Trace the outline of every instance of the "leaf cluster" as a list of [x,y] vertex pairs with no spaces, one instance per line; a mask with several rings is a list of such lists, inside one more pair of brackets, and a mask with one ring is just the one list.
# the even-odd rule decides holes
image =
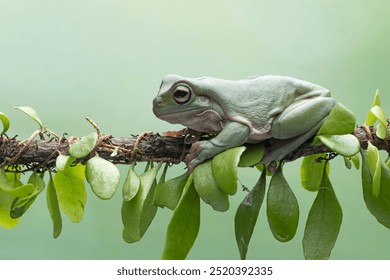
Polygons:
[[[77,160],[86,156],[92,152],[98,140],[98,134],[95,132],[81,138],[70,147],[68,155],[59,154],[56,159],[56,168],[53,174],[52,170],[44,172],[33,171],[26,184],[21,181],[20,166],[5,163],[3,168],[0,169],[0,225],[7,228],[12,228],[18,224],[22,215],[27,211],[34,202],[38,195],[42,193],[46,187],[46,197],[47,205],[53,224],[53,237],[57,238],[60,234],[62,230],[62,213],[66,215],[71,221],[77,223],[81,221],[84,215],[84,208],[86,201],[86,191],[85,180],[89,183],[93,192],[101,199],[110,199],[115,193],[120,181],[120,173],[116,166],[110,162],[97,156],[92,157],[84,164],[79,163]],[[39,129],[25,142],[31,142],[35,136],[44,134],[53,135],[60,141],[59,137],[54,133],[44,126],[36,111],[32,108],[23,106],[15,108],[25,113],[39,125]],[[2,112],[0,116],[3,126],[2,137],[6,137],[5,133],[9,130],[10,123],[9,119]],[[46,186],[44,178],[46,172],[49,173],[49,178]]]

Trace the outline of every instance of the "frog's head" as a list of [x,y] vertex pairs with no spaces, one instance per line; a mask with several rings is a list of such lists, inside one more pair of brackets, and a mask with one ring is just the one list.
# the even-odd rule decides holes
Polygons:
[[[207,81],[203,81],[208,78],[199,78],[195,79],[182,77],[177,75],[166,75],[162,81],[158,95],[153,101],[153,113],[159,118],[174,124],[182,124],[193,129],[207,132],[210,131],[205,123],[209,122],[213,122],[221,120],[219,106],[207,95]],[[215,132],[216,128],[211,129]]]

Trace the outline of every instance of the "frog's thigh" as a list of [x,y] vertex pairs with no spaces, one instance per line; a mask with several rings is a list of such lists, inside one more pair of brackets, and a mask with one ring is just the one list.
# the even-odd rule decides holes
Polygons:
[[335,104],[335,99],[328,97],[316,97],[316,98],[300,100],[293,103],[280,114],[274,118],[271,129],[271,137],[279,139],[288,139],[304,133],[310,130],[324,120],[330,112]]

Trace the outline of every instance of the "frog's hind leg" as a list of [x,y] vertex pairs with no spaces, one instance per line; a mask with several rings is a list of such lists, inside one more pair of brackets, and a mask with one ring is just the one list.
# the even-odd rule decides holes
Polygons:
[[329,97],[318,97],[314,98],[300,100],[291,104],[278,115],[274,117],[272,124],[270,133],[272,138],[281,139],[288,139],[305,133],[309,131],[319,123],[323,121],[328,115],[336,103],[334,99]]
[[298,148],[305,142],[316,135],[317,132],[320,128],[324,121],[322,121],[310,130],[305,133],[292,138],[286,139],[278,139],[272,138],[268,140],[270,145],[266,147],[265,154],[260,163],[266,164],[275,161],[279,161]]
[[329,97],[316,97],[318,98],[300,100],[292,104],[288,107],[280,114],[274,118],[271,128],[271,134],[272,138],[268,141],[272,144],[266,150],[266,154],[260,163],[265,163],[282,160],[287,154],[293,151],[315,135],[318,131],[335,104],[335,100]]

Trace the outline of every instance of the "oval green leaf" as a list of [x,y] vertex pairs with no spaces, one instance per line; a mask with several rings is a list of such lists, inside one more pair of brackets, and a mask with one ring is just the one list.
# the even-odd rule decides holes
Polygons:
[[321,185],[313,204],[309,212],[304,233],[303,242],[303,247],[305,259],[328,259],[337,239],[342,221],[342,210],[325,170],[324,168]]
[[56,161],[56,169],[59,171],[64,171],[65,168],[70,157],[68,156],[66,156],[61,154],[57,156]]
[[168,226],[164,248],[161,259],[170,260],[182,260],[186,258],[195,241],[199,231],[200,223],[200,201],[199,196],[194,188],[192,179],[189,179],[189,185],[186,189],[184,195],[174,212],[171,220]]
[[72,157],[77,158],[82,158],[86,156],[92,151],[95,146],[97,142],[98,136],[96,132],[94,132],[90,134],[83,137],[82,137],[69,148],[69,153]]
[[211,160],[212,166],[212,170],[214,177],[216,183],[226,194],[233,195],[237,192],[237,178],[238,162],[239,164],[241,154],[247,149],[243,146],[240,147],[236,147],[225,151],[217,155]]
[[317,135],[337,135],[350,134],[355,129],[356,119],[353,113],[343,105],[341,103],[337,103],[332,110],[321,127]]
[[1,190],[7,193],[15,198],[22,198],[27,197],[33,193],[34,191],[34,185],[30,183],[24,185],[19,179],[19,176],[13,173],[10,175],[5,173],[3,169],[0,169],[0,190]]
[[44,190],[45,186],[45,184],[42,178],[35,172],[34,171],[30,177],[29,176],[28,184],[34,186],[34,190],[33,191],[30,195],[21,198],[19,197],[14,200],[12,205],[10,214],[12,218],[18,218],[22,216],[30,207],[34,202],[39,194]]
[[234,220],[235,222],[235,235],[236,241],[239,251],[240,257],[243,261],[246,257],[249,245],[262,203],[264,199],[266,186],[266,173],[265,168],[258,181],[247,196],[244,199],[239,206],[236,212]]
[[[80,170],[84,171],[85,169],[82,165],[77,165],[69,168],[69,172],[59,171],[55,174],[54,179],[54,183],[56,190],[59,205],[61,209],[64,213],[72,222],[76,223],[81,221],[83,217],[84,212],[84,208],[86,201],[86,191],[85,187],[84,180],[78,177]],[[72,176],[73,173],[77,176]]]
[[204,202],[210,205],[214,210],[223,212],[228,210],[229,204],[228,196],[217,184],[214,178],[212,170],[212,165],[211,161],[207,161],[197,166],[194,170],[193,175],[194,185],[195,189]]
[[242,153],[238,166],[241,167],[252,167],[256,165],[260,162],[263,157],[265,149],[265,148],[264,144],[252,144],[246,146],[246,150]]
[[[19,223],[20,219],[18,218],[15,219],[10,217],[11,208],[16,198],[25,197],[29,196],[34,190],[34,186],[32,184],[20,185],[19,184],[14,185],[14,179],[11,183],[5,174],[4,169],[0,169],[0,226],[7,228],[13,228]],[[15,175],[14,178],[18,178]]]
[[352,157],[351,158],[353,164],[356,169],[359,169],[360,165],[360,158],[358,154]]
[[17,107],[13,107],[25,113],[26,114],[36,122],[37,122],[41,129],[44,127],[43,124],[35,110],[33,108],[25,106],[21,106]]
[[376,118],[383,126],[387,127],[387,120],[383,110],[380,106],[376,105],[375,106],[371,108],[371,111]]
[[377,220],[381,224],[390,229],[390,169],[382,161],[381,166],[381,180],[380,182],[381,186],[379,189],[379,193],[376,197],[372,192],[373,188],[373,178],[371,174],[370,169],[368,165],[366,152],[363,150],[361,151],[362,157],[362,178],[363,196],[366,206],[370,212]]
[[0,226],[4,227],[5,228],[12,228],[16,226],[19,223],[20,219],[15,219],[11,218],[10,213],[12,204],[15,198],[13,195],[11,195],[3,190],[3,188],[0,188]]
[[161,166],[161,163],[140,175],[140,187],[135,197],[129,201],[123,201],[121,211],[124,228],[123,233],[123,238],[127,243],[132,243],[140,240],[148,228],[156,213],[157,207],[153,203],[154,190],[156,186],[155,181],[158,171]]
[[10,126],[10,122],[8,118],[4,113],[0,112],[0,120],[2,124],[3,128],[3,129],[0,134],[0,136],[1,136],[7,132]]
[[87,161],[85,172],[86,178],[92,189],[95,194],[101,199],[110,199],[115,193],[119,184],[120,180],[120,173],[117,167],[112,163],[102,158],[96,156]]
[[[9,183],[12,187],[12,188],[16,188],[22,186],[23,184],[20,179],[21,179],[21,173],[8,172],[5,174],[8,179]],[[16,169],[15,168],[11,168],[11,170],[16,171]]]
[[58,171],[63,171],[67,176],[72,177],[78,178],[84,180],[85,178],[85,165],[83,165],[79,163],[75,165],[74,163],[76,159],[73,157],[69,156],[65,156],[61,154],[56,158],[56,167]]
[[320,135],[316,137],[318,139],[326,146],[333,151],[343,156],[347,157],[351,157],[355,155],[359,152],[360,148],[360,144],[357,138],[351,134],[346,134],[344,135]]
[[172,210],[174,210],[178,204],[182,195],[183,190],[188,180],[189,176],[188,172],[186,172],[179,176],[169,180],[166,182],[157,185],[154,196],[154,205],[161,207],[167,207]]
[[134,168],[134,164],[131,164],[129,168],[128,173],[123,186],[123,200],[125,201],[129,201],[134,198],[138,191],[140,186],[140,180],[138,175],[135,171]]
[[[302,187],[309,191],[318,191],[319,187],[320,187],[323,170],[325,166],[326,162],[325,160],[319,160],[319,158],[323,158],[327,155],[324,153],[322,154],[311,155],[304,157],[302,162],[300,170],[301,182]],[[329,169],[329,164],[327,166]]]
[[299,206],[295,196],[283,175],[282,170],[282,166],[280,166],[272,177],[270,183],[267,195],[267,212],[268,222],[272,233],[277,240],[281,242],[286,242],[291,240],[295,235],[297,230],[299,218]]
[[387,136],[388,131],[387,126],[387,120],[383,110],[381,107],[380,99],[379,94],[380,96],[379,90],[377,90],[374,99],[372,106],[370,110],[367,115],[365,122],[365,125],[369,126],[374,125],[374,124],[378,119],[379,123],[376,127],[376,135],[382,140],[386,138]]
[[376,127],[376,134],[380,139],[384,140],[387,136],[388,131],[387,126],[387,120],[384,113],[383,109],[379,106],[375,105],[377,106],[372,107],[371,110],[371,111],[376,118],[379,122],[379,123]]
[[[370,126],[374,124],[376,122],[377,118],[374,114],[371,109],[370,110],[367,115],[365,122],[365,125]],[[372,108],[376,106],[380,107],[381,105],[380,98],[380,94],[379,90],[376,90],[376,91],[373,102],[371,108]]]
[[53,225],[53,237],[56,238],[59,236],[62,230],[62,219],[56,192],[53,179],[51,173],[50,176],[47,187],[46,194],[46,199],[47,205]]

